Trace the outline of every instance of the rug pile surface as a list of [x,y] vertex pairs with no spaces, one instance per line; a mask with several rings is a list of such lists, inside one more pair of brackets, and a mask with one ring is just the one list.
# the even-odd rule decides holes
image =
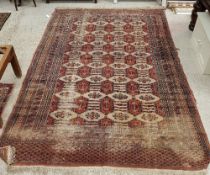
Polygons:
[[6,105],[6,103],[11,92],[13,85],[11,84],[4,84],[0,83],[0,128],[1,128],[3,123],[2,122],[1,115],[5,105]]
[[9,17],[11,13],[0,13],[0,30],[1,30],[4,24],[7,20]]
[[61,166],[70,167],[96,167],[109,166],[121,168],[136,168],[149,170],[149,174],[154,174],[153,169],[167,171],[187,171],[194,174],[198,171],[206,169],[209,163],[209,144],[198,113],[193,95],[188,84],[170,34],[165,15],[163,10],[117,10],[77,9],[73,10],[65,9],[57,9],[49,23],[43,38],[35,53],[33,60],[25,79],[17,102],[11,115],[6,128],[0,140],[0,146],[4,147],[10,145],[16,149],[15,160],[13,167],[28,166],[49,166],[56,167]]

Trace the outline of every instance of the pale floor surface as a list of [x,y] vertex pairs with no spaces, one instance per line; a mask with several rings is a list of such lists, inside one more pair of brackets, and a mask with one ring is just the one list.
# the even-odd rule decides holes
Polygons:
[[[122,0],[117,4],[113,4],[113,0],[101,0],[96,4],[89,2],[79,2],[73,1],[62,3],[58,1],[47,4],[44,1],[36,0],[38,6],[36,9],[33,5],[32,0],[25,1],[23,0],[23,6],[19,8],[18,12],[15,11],[14,4],[9,2],[9,0],[0,0],[0,12],[12,12],[10,17],[0,32],[0,44],[10,44],[14,45],[18,59],[20,63],[23,73],[21,80],[16,78],[10,66],[7,69],[1,81],[7,83],[14,83],[15,87],[4,111],[2,116],[5,123],[11,111],[16,100],[22,83],[32,59],[34,53],[39,43],[43,33],[49,20],[49,18],[56,7],[73,8],[155,8],[159,8],[160,7],[158,3],[154,1],[141,2],[139,1],[128,1]],[[189,83],[196,99],[198,108],[208,137],[210,137],[210,75],[202,75],[199,65],[197,56],[192,46],[191,42],[192,32],[188,30],[188,25],[190,21],[190,15],[176,15],[169,10],[166,10],[166,14],[169,24],[172,36],[176,46],[185,72]],[[0,128],[0,134],[3,132]]]

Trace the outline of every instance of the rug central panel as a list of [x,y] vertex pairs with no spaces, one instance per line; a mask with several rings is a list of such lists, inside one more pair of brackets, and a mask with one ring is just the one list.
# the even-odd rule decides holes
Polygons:
[[206,168],[209,161],[209,153],[208,142],[204,133],[191,91],[187,83],[171,38],[163,10],[56,10],[48,26],[43,39],[36,52],[34,58],[23,85],[19,98],[0,141],[0,146],[12,145],[16,150],[16,160],[15,165],[42,165],[83,166],[108,166],[167,169],[196,170]]
[[120,123],[128,125],[132,127],[146,123],[156,123],[164,119],[158,106],[160,101],[157,92],[154,88],[156,82],[155,77],[155,71],[151,63],[151,57],[150,50],[148,46],[147,31],[147,27],[142,16],[124,16],[118,17],[110,15],[103,15],[96,17],[88,13],[83,19],[77,18],[72,25],[76,26],[72,32],[72,39],[68,42],[69,47],[66,51],[65,56],[65,61],[63,65],[63,74],[59,79],[62,85],[54,96],[56,106],[50,115],[55,121],[55,123],[72,122],[88,124],[94,124],[104,126],[111,125],[115,123]]

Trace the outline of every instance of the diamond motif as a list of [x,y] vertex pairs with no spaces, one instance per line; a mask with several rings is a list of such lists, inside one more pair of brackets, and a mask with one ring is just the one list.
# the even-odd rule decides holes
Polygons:
[[108,114],[108,116],[107,117],[112,120],[116,122],[122,123],[126,123],[130,121],[134,118],[131,114],[124,112],[119,111],[115,111],[115,112]]
[[118,101],[127,101],[131,99],[132,97],[129,95],[125,93],[120,92],[116,92],[114,93],[109,95],[109,98],[110,96],[113,100]]
[[134,21],[130,23],[134,26],[142,26],[146,24],[144,21],[140,20],[138,21]]
[[107,65],[101,62],[93,62],[88,65],[88,66],[92,68],[102,68],[106,66]]
[[137,51],[135,52],[134,52],[131,54],[137,57],[144,58],[146,58],[152,55],[149,53]]
[[78,68],[82,66],[82,64],[78,62],[67,62],[69,63],[65,63],[63,66],[67,68]]
[[134,79],[134,81],[140,84],[151,84],[156,82],[157,81],[153,79],[148,77],[141,77],[143,78],[138,78]]
[[155,123],[159,122],[163,120],[163,117],[155,113],[143,113],[137,116],[137,118],[141,121],[147,123]]
[[126,43],[123,41],[115,41],[110,43],[116,47],[123,47]]
[[77,117],[77,114],[74,112],[70,110],[59,109],[61,110],[57,110],[51,113],[50,114],[51,117],[56,120],[61,121],[68,121]]
[[159,100],[159,97],[156,96],[152,94],[141,94],[137,96],[138,99],[143,102],[155,102]]
[[91,76],[87,78],[86,78],[89,82],[94,83],[100,83],[105,80],[105,78],[99,75],[95,75]]
[[59,79],[64,82],[73,82],[73,83],[81,80],[82,78],[76,75],[67,75],[65,76],[59,78]]
[[109,53],[113,55],[115,59],[121,59],[127,55],[128,55],[128,53],[121,51],[116,51]]
[[137,64],[132,67],[134,67],[139,70],[148,70],[154,67],[150,65],[145,63],[140,63],[142,64]]
[[96,31],[95,31],[92,33],[98,36],[104,36],[106,32],[103,30],[98,30]]
[[117,69],[125,69],[129,67],[128,65],[121,63],[114,63],[110,65],[112,68]]
[[104,56],[102,55],[108,54],[106,52],[102,51],[91,51],[93,52],[89,52],[94,58],[99,57],[97,58]]
[[123,76],[114,76],[109,79],[109,80],[115,83],[124,84],[130,81],[129,80],[127,77]]
[[82,116],[80,117],[86,120],[87,121],[98,121],[104,118],[104,114],[95,110],[90,110],[86,112],[85,112],[79,116]]
[[96,47],[100,48],[104,46],[104,45],[107,43],[101,40],[97,40],[91,43]]
[[89,99],[95,100],[98,99],[99,100],[105,97],[105,95],[104,94],[100,92],[97,92],[93,91],[95,92],[90,92],[83,95],[85,97]]

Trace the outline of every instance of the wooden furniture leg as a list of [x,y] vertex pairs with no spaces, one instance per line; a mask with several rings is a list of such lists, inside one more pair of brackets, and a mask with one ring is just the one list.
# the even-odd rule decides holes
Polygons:
[[18,0],[18,6],[21,6],[22,2],[21,0]]
[[17,8],[18,4],[17,6],[17,0],[14,0],[14,4],[15,4],[16,11],[18,11],[18,6]]
[[191,17],[191,21],[189,25],[189,28],[192,32],[194,29],[197,18],[197,12],[204,12],[206,9],[200,1],[201,0],[196,0],[195,4],[192,6],[194,7],[192,13]]
[[[18,0],[18,3],[17,0],[14,0],[16,11],[18,11],[18,6],[21,6],[22,2],[22,0]],[[33,1],[35,8],[37,5],[36,6],[36,1],[34,0]],[[12,0],[10,0],[10,1],[11,1]]]
[[34,5],[36,8],[36,4],[35,0],[33,0]]
[[13,47],[14,46],[8,45],[4,46],[0,46],[0,50],[3,54],[3,56],[0,61],[0,79],[1,79],[6,68],[9,63],[11,63],[13,70],[16,76],[19,78],[22,76],[21,68],[20,67]]

